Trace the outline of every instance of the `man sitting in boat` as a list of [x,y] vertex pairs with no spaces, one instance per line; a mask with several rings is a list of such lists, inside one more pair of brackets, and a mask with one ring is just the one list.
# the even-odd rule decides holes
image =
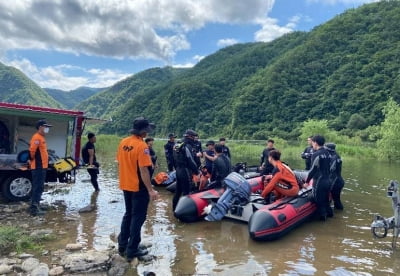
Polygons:
[[220,144],[216,144],[214,148],[216,156],[216,158],[213,163],[211,175],[211,181],[210,185],[207,186],[207,189],[214,188],[219,188],[225,186],[224,181],[225,177],[227,177],[231,171],[231,163],[229,158],[223,151],[224,147]]
[[275,169],[273,174],[266,176],[266,180],[264,182],[264,188],[262,192],[261,196],[265,198],[272,192],[277,200],[278,199],[284,196],[296,196],[299,191],[299,186],[296,177],[294,173],[287,165],[283,164],[280,160],[281,152],[277,150],[271,150],[268,155],[268,162],[273,165]]

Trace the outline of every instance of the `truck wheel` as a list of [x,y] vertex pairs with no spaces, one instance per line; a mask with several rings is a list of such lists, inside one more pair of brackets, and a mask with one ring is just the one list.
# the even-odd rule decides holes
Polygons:
[[30,196],[32,188],[32,183],[30,179],[26,177],[17,175],[11,175],[3,184],[3,196],[10,201],[17,201],[26,200],[30,198]]

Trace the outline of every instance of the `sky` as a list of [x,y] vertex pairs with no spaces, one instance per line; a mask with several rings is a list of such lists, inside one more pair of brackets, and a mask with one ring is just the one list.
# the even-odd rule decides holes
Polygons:
[[346,11],[378,0],[15,0],[11,1],[0,1],[0,62],[8,66],[16,67],[41,87],[59,89],[67,91],[83,86],[103,88],[107,87],[138,72],[154,67],[172,66],[190,68],[206,56],[214,53],[220,49],[237,43],[260,42],[269,42],[287,33],[295,31],[309,31]]

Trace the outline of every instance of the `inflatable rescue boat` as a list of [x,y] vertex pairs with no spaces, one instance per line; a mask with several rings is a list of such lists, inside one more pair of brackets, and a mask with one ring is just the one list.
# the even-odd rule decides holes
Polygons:
[[[205,192],[182,197],[178,204],[174,213],[177,218],[185,222],[194,222],[204,217],[208,221],[218,221],[225,217],[241,221],[248,223],[248,229],[250,237],[255,240],[273,240],[281,237],[313,216],[316,210],[316,204],[312,202],[309,195],[311,191],[311,186],[307,189],[302,189],[297,197],[285,197],[268,204],[265,201],[259,194],[253,194],[262,190],[263,186],[262,177],[250,179],[246,179],[240,174],[233,172],[224,179],[227,189],[213,190],[205,191]],[[294,171],[299,182],[304,182],[307,175],[307,171]]]
[[[216,188],[188,195],[181,197],[175,209],[174,213],[175,217],[184,222],[194,222],[203,219],[208,212],[204,209],[208,206],[213,203],[215,204],[221,197],[224,194],[225,190],[224,188]],[[251,192],[255,193],[263,188],[262,175],[257,177],[251,178],[246,181],[250,188]],[[238,175],[242,178],[245,179],[244,177],[237,173],[231,173],[225,180],[233,174]]]

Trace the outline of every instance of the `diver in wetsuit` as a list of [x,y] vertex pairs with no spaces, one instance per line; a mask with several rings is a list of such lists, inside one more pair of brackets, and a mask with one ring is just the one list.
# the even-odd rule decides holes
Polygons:
[[274,167],[268,160],[269,158],[269,152],[273,150],[277,150],[274,147],[274,140],[270,139],[267,142],[266,148],[263,151],[261,155],[261,159],[260,170],[262,173],[262,175],[268,175],[272,173],[273,173]]
[[173,152],[176,168],[176,189],[175,194],[173,198],[173,210],[175,210],[181,195],[188,195],[191,189],[192,177],[194,174],[198,175],[200,174],[199,169],[196,163],[195,158],[195,154],[193,149],[194,145],[194,138],[198,134],[189,128],[184,134],[184,138],[182,143],[176,145]]
[[344,208],[340,198],[341,192],[343,188],[345,183],[343,178],[341,174],[342,166],[342,161],[340,155],[335,151],[336,145],[333,143],[326,143],[325,147],[327,148],[331,155],[330,175],[331,185],[331,190],[332,200],[334,201],[334,205],[335,209],[342,210]]
[[324,146],[325,140],[324,136],[316,135],[312,137],[312,144],[315,151],[312,156],[312,166],[307,177],[306,184],[307,186],[311,179],[313,179],[313,198],[317,205],[317,209],[319,216],[320,220],[326,220],[327,217],[333,217],[333,211],[331,207],[330,208],[329,195],[331,186],[330,185],[330,167],[331,157],[329,152]]
[[219,144],[217,144],[214,148],[217,158],[213,161],[212,168],[211,179],[212,187],[208,187],[211,188],[219,188],[225,186],[225,184],[223,181],[226,176],[228,176],[231,171],[231,163],[229,157],[223,153],[223,145]]
[[312,146],[312,136],[309,136],[307,140],[309,146],[305,148],[303,152],[301,154],[301,158],[304,159],[305,159],[305,166],[306,164],[305,170],[309,170],[311,167],[311,158],[314,151],[314,150]]

